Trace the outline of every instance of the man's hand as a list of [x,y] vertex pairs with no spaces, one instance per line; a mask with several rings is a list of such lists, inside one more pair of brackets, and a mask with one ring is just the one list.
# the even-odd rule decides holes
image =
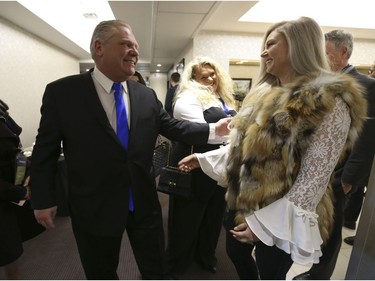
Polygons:
[[46,209],[34,210],[34,214],[36,219],[38,223],[45,227],[46,229],[50,229],[55,227],[54,222],[55,217],[57,210],[57,206],[53,206],[55,207],[48,208]]
[[229,122],[230,123],[232,119],[231,117],[227,117],[229,118],[224,118],[219,120],[219,121],[215,123],[215,134],[218,136],[224,136],[229,134],[230,130]]
[[185,157],[181,160],[179,161],[178,166],[179,169],[184,172],[189,172],[192,170],[200,167],[199,162],[195,154],[192,154]]
[[348,183],[343,183],[342,181],[342,186],[344,193],[344,194],[348,194],[348,192],[352,189],[352,185]]
[[259,241],[259,239],[251,230],[246,223],[242,223],[234,228],[235,229],[231,230],[230,231],[234,238],[243,243],[251,243]]

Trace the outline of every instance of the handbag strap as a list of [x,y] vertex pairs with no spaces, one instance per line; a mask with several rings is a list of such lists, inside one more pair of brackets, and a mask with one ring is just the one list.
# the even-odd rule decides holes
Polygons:
[[[178,167],[174,167],[169,165],[170,161],[170,157],[172,144],[168,146],[168,150],[167,163],[167,167],[175,168],[179,168]],[[194,146],[192,144],[191,147],[190,154],[193,154],[193,150]]]

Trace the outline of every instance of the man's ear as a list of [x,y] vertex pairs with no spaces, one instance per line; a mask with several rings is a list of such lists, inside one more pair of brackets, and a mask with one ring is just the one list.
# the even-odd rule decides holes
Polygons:
[[103,46],[102,42],[101,42],[98,40],[96,40],[94,44],[95,48],[95,54],[100,57],[102,56],[103,52]]

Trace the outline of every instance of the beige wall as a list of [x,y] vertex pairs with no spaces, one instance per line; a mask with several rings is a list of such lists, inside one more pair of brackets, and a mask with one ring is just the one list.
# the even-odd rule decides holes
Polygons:
[[23,129],[21,136],[21,140],[25,148],[31,146],[35,139],[39,123],[41,100],[46,84],[63,76],[79,73],[79,63],[77,59],[71,55],[20,28],[4,19],[0,18],[0,47],[1,51],[0,62],[0,98],[9,105],[11,115]]
[[165,98],[167,90],[167,82],[168,78],[166,73],[151,73],[149,77],[149,87],[153,89],[156,93],[158,98],[163,104],[164,105]]
[[[254,76],[257,71],[257,67],[241,66],[243,67],[234,68],[230,67],[230,61],[235,60],[244,60],[259,61],[261,46],[263,38],[263,34],[249,33],[234,33],[210,31],[202,31],[194,38],[193,53],[194,56],[209,56],[218,61],[224,67],[228,70],[232,77],[237,78],[249,77],[254,79]],[[375,60],[375,40],[358,39],[354,38],[354,48],[350,63],[357,66],[360,65],[371,65]]]
[[[34,141],[40,117],[39,113],[42,97],[46,84],[63,76],[79,73],[79,60],[73,56],[9,22],[0,17],[0,43],[1,49],[0,66],[0,98],[9,104],[11,114],[24,129],[21,139],[25,147],[30,146]],[[257,75],[257,67],[234,67],[230,66],[230,61],[244,59],[258,61],[262,38],[262,34],[242,33],[212,32],[205,31],[199,33],[189,44],[176,63],[185,57],[185,64],[189,63],[194,57],[200,55],[209,56],[215,59],[235,78],[253,78],[253,86]],[[351,62],[355,65],[370,65],[375,59],[374,51],[375,40],[355,40],[355,46]],[[161,82],[156,81],[159,76],[149,77],[152,82],[150,86],[156,91],[162,102],[165,94],[167,77],[160,76]]]

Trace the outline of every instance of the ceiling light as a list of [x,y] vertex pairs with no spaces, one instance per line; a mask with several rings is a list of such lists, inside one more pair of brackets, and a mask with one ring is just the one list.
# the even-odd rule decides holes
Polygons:
[[40,18],[90,54],[90,42],[93,31],[98,23],[104,20],[113,20],[115,18],[107,0],[53,0],[19,0],[18,2]]
[[83,13],[83,16],[88,19],[97,19],[98,17],[96,13]]
[[310,17],[317,21],[319,25],[329,27],[337,27],[358,28],[375,29],[375,22],[373,19],[373,9],[368,8],[373,6],[373,0],[356,0],[352,5],[348,4],[343,5],[342,0],[317,0],[313,1],[299,0],[285,0],[281,1],[277,0],[260,0],[254,6],[239,19],[239,21],[254,22],[260,22],[273,23],[285,20],[293,20],[303,16]]
[[161,64],[157,64],[157,67],[161,67],[162,65]]
[[160,72],[159,68],[158,70],[157,68],[156,72]]

